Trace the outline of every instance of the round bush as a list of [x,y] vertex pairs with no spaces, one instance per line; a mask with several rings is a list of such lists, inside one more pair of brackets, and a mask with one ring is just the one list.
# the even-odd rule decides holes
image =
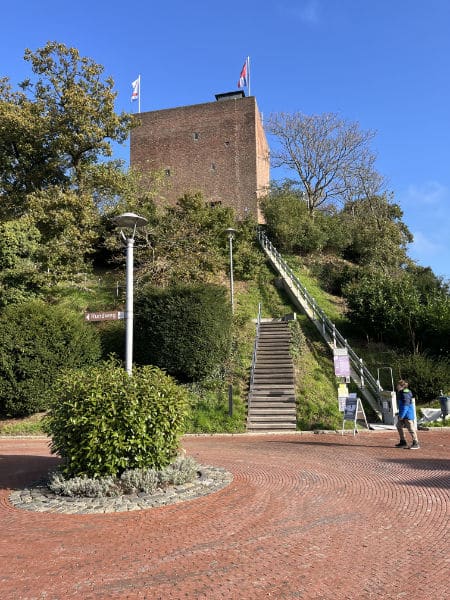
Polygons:
[[163,369],[181,381],[194,381],[204,378],[225,362],[229,355],[231,344],[231,332],[232,318],[227,288],[211,284],[189,285],[181,285],[163,289],[146,286],[138,292],[135,304],[135,358],[141,364],[153,364]]
[[52,437],[51,452],[61,456],[63,460],[62,471],[65,475],[94,477],[108,475],[118,476],[127,469],[164,468],[176,456],[187,410],[186,392],[169,376],[156,367],[150,366],[135,368],[131,377],[115,362],[110,361],[79,371],[65,372],[56,383],[55,392],[47,422],[47,430]]
[[2,333],[0,343],[0,415],[16,417],[29,415],[47,408],[51,386],[63,367],[78,368],[97,361],[100,356],[100,343],[98,334],[92,326],[85,323],[80,315],[58,306],[50,306],[38,300],[15,305],[8,305],[0,314],[0,329]]

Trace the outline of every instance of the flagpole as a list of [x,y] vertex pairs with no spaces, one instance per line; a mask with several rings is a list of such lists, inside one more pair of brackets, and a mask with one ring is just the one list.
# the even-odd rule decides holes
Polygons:
[[251,95],[250,88],[250,58],[248,55],[247,59],[247,63],[248,81],[248,93],[249,97]]
[[138,113],[142,112],[141,111],[141,76],[140,73],[138,77],[139,83],[139,88],[138,86],[139,91],[138,96]]

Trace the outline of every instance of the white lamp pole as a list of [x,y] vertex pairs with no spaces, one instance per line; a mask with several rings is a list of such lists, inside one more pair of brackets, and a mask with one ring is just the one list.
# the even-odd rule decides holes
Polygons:
[[132,228],[132,235],[128,237],[121,231],[122,236],[126,242],[126,308],[125,312],[126,328],[125,361],[125,365],[128,375],[132,376],[133,346],[133,322],[134,318],[133,307],[133,300],[134,292],[133,288],[134,252],[134,244],[136,229],[143,226],[147,223],[147,219],[136,214],[132,213],[123,213],[115,219],[117,224],[123,228]]
[[229,242],[230,262],[230,284],[231,306],[232,314],[234,314],[234,291],[233,268],[233,241],[236,231],[236,230],[232,228],[228,228],[224,231],[227,233]]

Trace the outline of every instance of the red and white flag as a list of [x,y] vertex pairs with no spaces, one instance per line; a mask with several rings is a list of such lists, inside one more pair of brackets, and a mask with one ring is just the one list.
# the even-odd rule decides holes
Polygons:
[[134,101],[139,99],[140,89],[140,76],[138,76],[138,78],[132,82],[132,90],[131,101]]
[[238,82],[238,88],[248,87],[248,58],[247,58],[242,68]]

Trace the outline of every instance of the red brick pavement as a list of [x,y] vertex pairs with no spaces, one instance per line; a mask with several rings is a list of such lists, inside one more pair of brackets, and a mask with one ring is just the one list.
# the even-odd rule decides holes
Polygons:
[[443,600],[449,597],[448,495],[449,481],[448,431],[422,433],[419,452],[393,448],[397,440],[394,432],[373,432],[356,435],[260,435],[188,437],[183,441],[188,453],[202,463],[224,467],[235,475],[232,484],[217,493],[180,504],[137,512],[96,515],[74,515],[34,513],[13,508],[7,501],[9,489],[29,483],[56,461],[49,457],[46,440],[0,439],[0,596],[1,600],[62,599],[244,599],[392,599]]

